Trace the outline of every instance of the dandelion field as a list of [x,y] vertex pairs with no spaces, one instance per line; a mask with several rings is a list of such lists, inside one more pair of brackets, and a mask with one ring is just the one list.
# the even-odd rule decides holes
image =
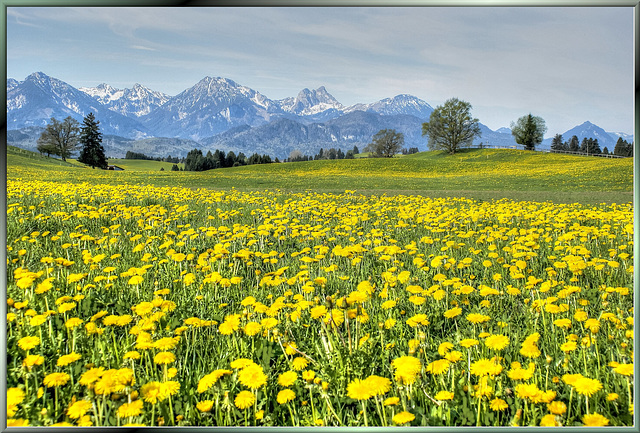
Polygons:
[[484,201],[461,198],[431,198],[414,195],[363,195],[351,190],[340,193],[220,190],[124,183],[38,181],[10,169],[7,187],[7,425],[148,426],[386,426],[633,425],[633,209],[631,203],[590,205],[508,200]]

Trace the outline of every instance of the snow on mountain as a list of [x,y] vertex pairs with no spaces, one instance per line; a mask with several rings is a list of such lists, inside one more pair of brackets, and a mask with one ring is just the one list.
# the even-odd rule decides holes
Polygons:
[[[600,149],[607,147],[610,152],[614,149],[617,137],[613,138],[611,134],[606,132],[605,130],[589,121],[587,121],[582,124],[578,125],[563,133],[562,134],[562,138],[564,142],[568,141],[575,135],[581,143],[584,138],[590,138],[597,139]],[[552,138],[547,138],[541,143],[540,148],[550,148],[551,144]]]
[[282,110],[285,112],[303,116],[313,116],[331,110],[339,112],[345,107],[339,102],[328,92],[324,86],[322,86],[315,90],[310,90],[306,88],[299,92],[295,98],[286,98],[277,102]]
[[512,132],[510,128],[506,127],[502,127],[498,129],[494,132],[500,133],[507,134],[512,134]]
[[634,141],[634,137],[633,134],[629,134],[620,132],[607,132],[617,143],[618,138],[621,138],[626,141],[630,143]]
[[8,78],[7,81],[7,92],[8,92],[19,85],[19,82],[16,80],[12,78]]
[[100,121],[100,125],[103,133],[120,135],[126,137],[138,138],[150,135],[149,131],[137,121],[112,111],[95,99],[64,82],[40,72],[36,72],[30,75],[23,81],[12,87],[7,93],[7,129],[18,129],[31,126],[44,126],[49,123],[51,116],[61,120],[69,116],[81,122],[89,112],[93,112]]
[[93,88],[81,87],[80,90],[89,95],[103,104],[107,105],[110,109],[126,116],[140,117],[149,113],[169,100],[170,96],[158,91],[154,91],[146,87],[136,83],[133,88],[117,89],[107,84],[103,83]]
[[346,108],[343,112],[347,113],[357,111],[375,112],[384,115],[390,115],[405,114],[412,115],[426,121],[430,116],[434,109],[426,102],[414,96],[405,94],[401,94],[392,98],[388,98],[369,104],[356,104]]
[[240,85],[229,79],[217,77],[205,77],[195,85],[172,98],[148,114],[140,117],[144,124],[161,136],[179,137],[194,139],[213,135],[241,125],[257,126],[268,122],[274,114],[283,113],[278,104],[258,92],[245,86]]

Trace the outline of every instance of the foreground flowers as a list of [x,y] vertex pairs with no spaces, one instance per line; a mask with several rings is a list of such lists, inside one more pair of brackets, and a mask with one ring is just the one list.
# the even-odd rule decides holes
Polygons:
[[8,183],[7,248],[7,411],[10,425],[186,425],[219,426],[242,425],[464,426],[485,425],[631,425],[633,407],[633,255],[632,209],[629,204],[589,206],[503,201],[488,203],[456,198],[430,199],[416,196],[368,197],[349,192],[342,194],[218,191],[128,185],[119,187],[60,184],[25,180]]

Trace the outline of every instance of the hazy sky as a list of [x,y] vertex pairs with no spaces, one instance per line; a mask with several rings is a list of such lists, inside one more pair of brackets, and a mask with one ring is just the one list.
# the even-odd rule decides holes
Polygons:
[[174,96],[207,76],[229,78],[276,100],[295,95],[303,88],[315,89],[323,85],[341,104],[368,103],[407,92],[422,99],[435,107],[453,96],[472,103],[472,114],[493,130],[507,125],[530,112],[546,120],[549,137],[589,120],[610,132],[633,133],[633,9],[629,7],[519,7],[373,7],[163,8],[117,8],[7,7],[7,75],[20,81],[37,70],[78,87],[107,83],[120,89],[138,83]]

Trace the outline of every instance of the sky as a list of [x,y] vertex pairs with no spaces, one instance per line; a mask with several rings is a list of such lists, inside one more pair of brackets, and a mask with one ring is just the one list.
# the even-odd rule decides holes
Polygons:
[[472,115],[493,130],[508,126],[529,112],[546,120],[548,138],[589,120],[609,132],[633,133],[633,7],[240,7],[174,8],[72,7],[7,7],[7,77],[21,81],[34,72],[42,72],[76,87],[92,87],[105,82],[116,88],[130,88],[136,83],[173,96],[193,86],[205,76],[229,78],[274,100],[295,96],[304,88],[315,89],[323,85],[341,104],[369,103],[401,94],[411,94],[429,103],[434,108],[454,96],[472,104]]

